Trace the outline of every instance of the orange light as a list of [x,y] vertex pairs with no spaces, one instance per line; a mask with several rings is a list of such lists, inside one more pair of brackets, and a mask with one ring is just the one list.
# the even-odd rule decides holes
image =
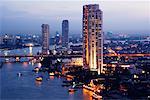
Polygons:
[[74,91],[72,91],[68,93],[71,95],[74,94]]
[[48,77],[52,80],[54,80],[54,76],[50,76]]
[[39,86],[43,83],[41,81],[35,81],[36,86]]
[[89,100],[93,100],[92,99],[93,92],[83,88],[83,92],[82,90],[83,94],[84,100],[87,100],[87,96],[91,96],[89,98]]
[[24,68],[28,67],[28,63],[27,62],[23,62],[23,66]]
[[69,78],[66,78],[67,81],[71,81],[73,79]]

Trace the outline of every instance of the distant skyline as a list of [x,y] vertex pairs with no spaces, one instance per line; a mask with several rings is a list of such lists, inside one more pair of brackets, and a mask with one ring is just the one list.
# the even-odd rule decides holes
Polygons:
[[104,0],[106,1],[98,0],[81,0],[83,1],[75,0],[23,0],[22,1],[16,0],[1,0],[0,3],[0,7],[1,11],[0,16],[1,21],[0,28],[1,33],[10,33],[15,34],[22,33],[26,33],[41,34],[41,25],[44,24],[49,24],[50,28],[50,35],[53,34],[53,35],[58,31],[61,35],[61,30],[62,30],[61,26],[62,20],[66,20],[65,19],[69,20],[69,34],[82,34],[82,11],[83,5],[90,4],[99,4],[100,9],[103,11],[103,22],[104,26],[103,27],[103,31],[110,31],[120,33],[145,33],[150,34],[150,1],[148,0],[140,1],[142,0],[135,0],[131,1],[127,0],[115,0],[117,1],[111,0]]

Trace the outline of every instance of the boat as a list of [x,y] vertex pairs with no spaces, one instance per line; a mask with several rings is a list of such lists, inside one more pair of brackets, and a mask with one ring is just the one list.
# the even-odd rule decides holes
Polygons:
[[79,88],[77,89],[82,88],[83,88],[83,83],[79,82],[81,83],[77,83],[73,82],[73,87],[75,88]]
[[102,98],[103,97],[95,93],[93,93],[92,98],[97,100],[101,100]]
[[18,77],[21,77],[22,75],[23,74],[19,72],[18,74],[17,72]]
[[56,71],[55,72],[56,77],[57,76],[61,75],[61,73]]
[[94,92],[94,88],[91,87],[86,85],[83,85],[83,89],[84,88],[90,91]]
[[84,87],[81,85],[76,85],[75,87],[76,89],[80,89]]
[[76,85],[74,81],[72,87],[72,88],[69,89],[68,92],[74,92],[78,90],[74,88],[77,86]]
[[38,77],[37,76],[36,81],[42,81],[42,77]]
[[32,70],[35,72],[39,72],[40,69],[37,67],[36,67]]
[[56,75],[52,72],[48,74],[51,76],[53,76]]
[[7,59],[6,57],[5,62],[8,63],[9,61],[8,57]]

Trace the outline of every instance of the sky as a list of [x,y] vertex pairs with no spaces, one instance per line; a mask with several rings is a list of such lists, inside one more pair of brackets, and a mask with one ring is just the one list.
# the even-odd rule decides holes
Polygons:
[[22,34],[20,33],[33,34],[41,34],[41,24],[49,24],[50,26],[50,34],[55,34],[57,30],[61,35],[61,28],[62,20],[67,19],[69,20],[69,34],[82,34],[82,11],[83,5],[88,4],[99,4],[100,9],[103,11],[103,31],[105,32],[110,31],[114,33],[125,33],[129,34],[136,33],[146,33],[150,34],[150,1],[148,0],[1,0],[0,3],[0,29],[1,33]]

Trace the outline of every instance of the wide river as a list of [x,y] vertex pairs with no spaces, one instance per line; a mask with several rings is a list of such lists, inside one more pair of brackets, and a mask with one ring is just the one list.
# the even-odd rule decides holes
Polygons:
[[[69,87],[62,87],[62,81],[65,79],[62,77],[56,77],[50,76],[45,73],[39,73],[43,75],[43,80],[44,81],[40,82],[35,81],[35,78],[39,75],[35,73],[31,70],[40,65],[38,63],[34,64],[29,62],[25,62],[19,63],[20,62],[14,63],[12,63],[8,62],[3,64],[2,68],[0,68],[0,100],[91,100],[91,92],[88,91],[84,89],[80,89],[75,92],[71,93],[68,92]],[[22,54],[27,53],[25,54],[31,53],[35,54],[39,49],[40,51],[40,47],[36,47],[32,48],[18,49],[15,50],[3,51],[0,52],[1,54],[5,53],[10,54]],[[17,72],[18,73],[21,72],[22,74],[22,76],[17,76]]]

